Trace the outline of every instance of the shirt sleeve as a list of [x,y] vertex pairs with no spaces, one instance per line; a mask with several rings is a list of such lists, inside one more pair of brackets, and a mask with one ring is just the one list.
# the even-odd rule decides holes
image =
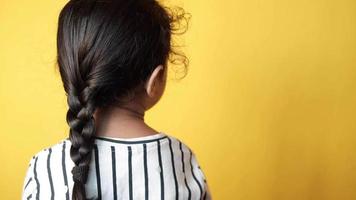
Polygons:
[[212,200],[212,198],[208,183],[208,182],[204,173],[194,153],[191,151],[192,156],[191,159],[193,160],[191,160],[194,173],[197,174],[197,177],[202,186],[202,200]]
[[198,172],[199,170],[202,177],[203,177],[204,185],[204,191],[203,198],[201,199],[206,200],[212,200],[210,189],[207,181],[205,177],[204,173],[200,167],[199,165],[198,170]]
[[34,174],[34,166],[35,160],[38,158],[35,156],[33,156],[28,163],[28,167],[26,173],[23,183],[22,192],[22,200],[25,200],[34,198],[37,189],[36,186],[36,182],[35,182],[33,174]]

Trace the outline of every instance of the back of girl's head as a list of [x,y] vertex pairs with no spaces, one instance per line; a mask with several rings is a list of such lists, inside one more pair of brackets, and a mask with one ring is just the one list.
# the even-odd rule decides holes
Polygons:
[[159,65],[163,65],[166,71],[169,61],[174,64],[181,63],[186,67],[187,63],[186,57],[173,49],[171,35],[178,32],[180,21],[189,19],[182,8],[172,9],[163,6],[154,0],[70,0],[62,9],[59,16],[57,38],[57,61],[61,77],[66,94],[69,108],[67,114],[67,122],[70,128],[69,138],[71,142],[70,156],[75,165],[72,170],[74,184],[72,192],[72,200],[85,200],[85,188],[93,146],[95,132],[94,113],[96,108],[118,105],[129,94],[141,88],[154,69]]

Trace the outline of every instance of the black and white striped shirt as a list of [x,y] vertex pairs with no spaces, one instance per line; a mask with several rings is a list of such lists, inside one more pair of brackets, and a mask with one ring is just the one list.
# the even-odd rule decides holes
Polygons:
[[[174,137],[161,132],[157,134],[138,138],[126,139],[99,136],[95,136],[95,142],[86,185],[85,184],[87,199],[120,200],[188,200],[211,199],[207,182],[194,154],[191,149],[175,137]],[[74,165],[69,153],[71,141],[67,138],[50,147],[43,149],[34,155],[30,160],[23,185],[22,195],[22,199],[61,200],[71,200],[73,183],[71,170]]]

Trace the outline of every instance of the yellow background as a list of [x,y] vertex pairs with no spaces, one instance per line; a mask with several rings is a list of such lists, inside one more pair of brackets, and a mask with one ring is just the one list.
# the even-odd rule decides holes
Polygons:
[[[315,200],[356,200],[356,0],[223,0],[187,0],[173,3],[182,6],[192,14],[189,29],[184,38],[187,54],[191,61],[187,77],[180,81],[170,79],[165,95],[159,104],[147,113],[147,121],[154,127],[180,138],[194,150],[207,177],[214,199],[227,200],[235,199],[248,200]],[[66,102],[58,73],[55,69],[55,38],[58,13],[66,1],[60,0],[0,0],[0,156],[1,163],[0,180],[1,199],[19,199],[27,164],[33,154],[67,136],[67,126],[65,122]]]

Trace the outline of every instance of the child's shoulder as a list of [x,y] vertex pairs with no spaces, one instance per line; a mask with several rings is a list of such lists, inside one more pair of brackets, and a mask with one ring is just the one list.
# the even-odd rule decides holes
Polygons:
[[[32,155],[30,159],[29,164],[33,163],[35,160],[42,159],[47,159],[47,158],[49,154],[58,153],[60,154],[64,152],[71,145],[71,141],[67,138],[63,138],[57,142],[48,145],[34,153]],[[168,133],[162,132],[163,137],[157,138],[156,139],[161,141],[163,146],[165,144],[164,143],[176,153],[181,152],[194,155],[194,151],[192,149],[184,140],[172,135]]]
[[187,158],[192,157],[192,159],[196,159],[194,151],[192,147],[182,139],[179,138],[171,135],[170,134],[166,134],[168,141],[166,144],[168,144],[170,151],[174,151],[172,152],[176,154],[181,154],[185,156]]
[[192,150],[188,144],[182,139],[178,139],[180,138],[174,136],[170,134],[165,133],[168,139],[170,145],[174,145],[174,144],[178,146],[178,148],[183,150],[186,151],[192,151]]
[[66,139],[62,139],[54,143],[50,144],[46,146],[45,147],[40,149],[33,153],[29,161],[29,165],[30,165],[37,160],[46,159],[47,159],[48,155],[53,153],[54,152],[62,152],[66,144],[67,145],[68,145],[66,141],[69,141]]

